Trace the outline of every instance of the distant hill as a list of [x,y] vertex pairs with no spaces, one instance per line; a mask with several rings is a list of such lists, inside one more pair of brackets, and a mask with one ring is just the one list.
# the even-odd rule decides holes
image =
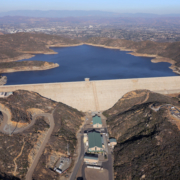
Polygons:
[[53,45],[57,47],[63,45],[71,46],[71,45],[80,43],[80,41],[62,37],[57,35],[50,35],[39,33],[18,33],[14,34],[10,34],[2,35],[0,36],[0,40],[2,43],[0,45],[0,62],[5,62],[14,61],[22,59],[24,59],[27,54],[44,54],[44,53],[48,54],[52,54],[56,53],[53,50],[49,49],[49,46]]
[[0,13],[0,17],[7,16],[19,16],[36,17],[40,17],[53,18],[72,17],[78,17],[89,16],[93,16],[112,17],[142,17],[146,18],[163,17],[180,17],[180,14],[163,14],[163,15],[144,13],[118,13],[114,12],[98,11],[92,11],[74,10],[52,10],[48,11],[32,10],[18,10],[14,11],[4,12]]
[[6,16],[0,17],[0,25],[13,25],[17,26],[18,25],[22,26],[23,22],[24,23],[31,26],[36,27],[42,26],[43,27],[47,25],[47,23],[55,23],[53,22],[61,23],[64,25],[85,25],[94,25],[101,24],[114,25],[115,28],[117,24],[118,26],[123,25],[127,26],[131,25],[135,27],[138,26],[154,27],[156,28],[165,27],[165,29],[169,29],[169,27],[174,27],[178,28],[180,23],[180,16],[178,17],[168,17],[162,16],[158,17],[154,16],[146,15],[146,13],[144,17],[140,17],[136,16],[136,14],[132,15],[131,13],[131,17],[125,16],[96,16],[92,15],[92,16],[62,17],[40,17],[20,16]]
[[20,16],[37,17],[41,17],[54,18],[71,17],[91,16],[115,16],[118,14],[116,13],[111,12],[97,11],[77,11],[59,10],[43,11],[37,10],[22,10],[18,11],[12,11],[0,13],[0,17],[5,16]]

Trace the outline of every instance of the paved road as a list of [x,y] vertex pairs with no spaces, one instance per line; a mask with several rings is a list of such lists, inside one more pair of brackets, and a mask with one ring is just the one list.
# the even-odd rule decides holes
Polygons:
[[162,105],[157,108],[154,108],[153,105],[153,104],[150,106],[152,110],[156,111],[156,112],[160,110],[160,108],[165,107],[169,107],[167,106],[174,107],[174,109],[176,109],[180,114],[180,110],[173,106],[174,105],[168,104]]
[[87,165],[84,163],[82,167],[82,174],[83,180],[86,180],[85,173],[85,168],[87,168]]
[[[107,179],[111,180],[115,179],[113,177],[113,161],[112,156],[109,152],[108,157],[108,161],[104,162],[102,162],[102,165],[103,169],[107,169],[109,173],[109,178]],[[87,168],[87,164],[84,163],[82,167],[82,174],[83,180],[86,180],[85,173],[85,168]],[[108,151],[110,152],[110,148]]]
[[79,140],[80,138],[80,144],[81,142],[80,147],[81,147],[78,159],[76,164],[70,177],[70,180],[75,180],[76,178],[76,176],[80,167],[81,164],[84,159],[82,158],[84,158],[84,154],[85,152],[83,138],[84,131],[84,127],[86,123],[86,121],[83,127],[82,127],[78,135],[79,136],[81,136],[77,139]]
[[32,117],[32,121],[31,122],[28,126],[20,128],[16,127],[13,126],[8,123],[9,118],[10,120],[10,115],[7,113],[9,112],[7,112],[2,109],[0,109],[1,113],[2,111],[3,117],[3,121],[0,127],[0,132],[4,133],[5,134],[12,134],[10,135],[20,133],[27,129],[28,129],[34,125],[36,121],[36,118],[39,116],[44,116],[48,115],[46,113],[38,114],[37,114]]
[[104,144],[106,153],[108,153],[108,149],[107,136],[106,138],[105,134],[103,134]]
[[[108,156],[108,160],[107,161],[102,163],[102,166],[103,168],[108,170],[109,174],[109,180],[113,180],[114,179],[113,176],[113,161],[110,148],[109,147],[107,144],[107,138],[104,134],[105,140],[105,145],[107,149]],[[84,152],[84,147],[83,138],[83,134],[81,137],[81,151],[79,156],[78,161],[76,165],[70,178],[70,180],[75,180],[77,173],[83,160]],[[83,165],[81,171],[83,179],[84,180],[86,180],[85,173],[85,168],[87,168],[87,164],[83,163]],[[100,129],[104,129],[105,130],[101,131],[101,133],[108,133],[107,128],[95,128],[96,130],[100,131]],[[89,129],[85,129],[88,131],[94,129],[94,128],[87,128]],[[82,127],[81,132],[82,135],[84,131],[84,130]]]
[[[108,161],[102,163],[102,166],[103,168],[108,170],[109,174],[109,180],[113,180],[114,179],[113,176],[113,161],[111,153],[109,153],[108,154]],[[110,148],[109,151],[110,152]]]
[[48,141],[53,131],[55,125],[53,115],[51,114],[40,114],[40,116],[43,116],[48,118],[50,122],[50,127],[47,134],[46,133],[46,137],[41,145],[39,150],[35,157],[35,159],[32,164],[28,171],[26,176],[26,180],[32,180],[32,176],[35,168],[36,167],[39,160]]
[[152,110],[156,111],[156,112],[160,110],[160,108],[169,106],[173,106],[169,104],[163,105],[162,105],[158,107],[157,108],[153,107],[153,103],[150,107]]
[[75,180],[76,178],[76,174],[77,176],[78,171],[83,160],[84,154],[84,146],[83,139],[83,135],[82,135],[79,133],[81,137],[80,136],[81,142],[81,147],[79,155],[79,157],[75,166],[71,175],[70,180]]

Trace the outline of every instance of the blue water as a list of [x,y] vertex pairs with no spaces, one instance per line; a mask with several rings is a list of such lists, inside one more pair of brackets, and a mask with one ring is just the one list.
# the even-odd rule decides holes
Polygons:
[[83,81],[87,77],[93,80],[123,79],[130,78],[160,77],[169,76],[176,76],[176,74],[169,68],[170,64],[162,62],[163,63],[151,63],[152,58],[140,57],[136,57],[128,54],[124,51],[108,49],[97,47],[90,46],[85,45],[75,47],[55,48],[51,48],[59,54],[51,55],[37,55],[34,57],[27,60],[38,60],[51,62],[58,63],[60,66],[57,68],[52,69],[43,71],[31,71],[10,73],[2,74],[7,76],[8,80],[7,85],[23,84],[45,83],[56,82],[60,82]]

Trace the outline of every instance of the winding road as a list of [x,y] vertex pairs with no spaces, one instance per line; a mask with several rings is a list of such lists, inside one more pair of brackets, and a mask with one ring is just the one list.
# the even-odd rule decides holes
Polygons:
[[26,127],[20,128],[14,127],[8,124],[9,118],[10,118],[10,114],[7,111],[0,108],[1,113],[2,111],[3,117],[3,121],[0,127],[0,132],[4,133],[5,134],[15,134],[20,133],[34,125],[38,116],[43,116],[49,119],[50,125],[50,127],[47,134],[42,143],[38,152],[35,156],[35,158],[26,175],[26,180],[32,180],[32,176],[35,168],[36,167],[38,162],[49,139],[53,131],[55,125],[54,121],[53,114],[56,108],[55,108],[51,114],[47,113],[43,113],[34,115],[30,124]]
[[76,176],[77,174],[81,164],[84,159],[83,160],[84,154],[84,146],[83,139],[83,135],[82,135],[84,131],[82,130],[84,130],[84,126],[83,126],[78,134],[79,138],[78,136],[78,141],[80,141],[80,148],[79,152],[80,150],[79,154],[76,164],[71,175],[69,179],[71,180],[75,180],[76,178]]

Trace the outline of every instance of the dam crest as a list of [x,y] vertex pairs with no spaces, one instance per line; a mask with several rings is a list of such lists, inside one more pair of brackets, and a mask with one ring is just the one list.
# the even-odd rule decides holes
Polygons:
[[125,94],[130,91],[141,89],[147,89],[158,93],[165,94],[171,94],[180,92],[180,77],[178,76],[170,77],[147,78],[127,79],[105,80],[89,81],[88,78],[84,81],[73,82],[51,83],[38,84],[14,85],[10,85],[0,86],[0,92],[6,92],[18,90],[25,90],[37,92],[41,95],[53,100],[63,103],[77,109],[81,111],[90,111],[88,110],[97,111],[101,111],[106,110],[110,108]]

